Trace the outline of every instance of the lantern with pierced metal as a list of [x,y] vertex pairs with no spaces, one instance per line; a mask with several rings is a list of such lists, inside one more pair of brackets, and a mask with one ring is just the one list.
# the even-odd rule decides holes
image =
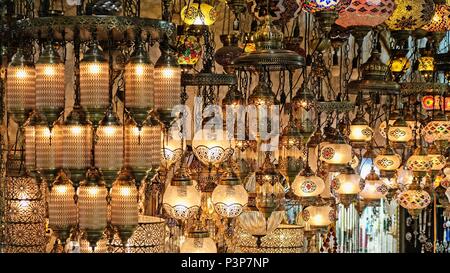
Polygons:
[[55,125],[51,130],[47,127],[47,123],[44,122],[35,126],[35,134],[36,156],[36,169],[43,177],[46,181],[50,187],[57,175],[58,169],[62,167],[62,158],[63,140],[62,127],[59,125]]

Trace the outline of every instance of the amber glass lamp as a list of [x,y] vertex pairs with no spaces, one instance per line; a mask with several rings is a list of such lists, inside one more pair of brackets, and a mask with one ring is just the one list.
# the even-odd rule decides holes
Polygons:
[[74,188],[70,181],[63,172],[60,172],[53,185],[49,194],[48,210],[49,216],[49,226],[57,236],[63,246],[64,246],[72,228],[76,227],[77,223],[77,207],[74,200],[75,192]]
[[423,26],[429,22],[434,14],[434,5],[433,0],[419,0],[415,1],[403,0],[395,0],[396,8],[392,14],[385,22],[390,29],[396,31],[412,31],[417,29]]
[[111,191],[111,224],[118,229],[119,236],[124,244],[126,243],[131,236],[138,224],[138,192],[134,180],[131,176],[130,170],[123,168],[115,182],[113,184]]
[[20,47],[12,58],[11,62],[8,66],[7,70],[6,89],[6,105],[8,111],[19,125],[23,125],[27,117],[27,114],[33,110],[35,106],[35,102],[36,72],[33,63],[27,60],[22,49]]
[[373,131],[366,120],[364,118],[362,113],[358,111],[358,113],[354,120],[351,122],[350,129],[349,139],[352,146],[357,147],[361,147],[365,146],[365,144],[371,141],[373,136]]
[[398,82],[401,78],[411,66],[411,64],[409,60],[406,55],[408,52],[408,50],[398,49],[390,63],[390,69],[396,81]]
[[331,142],[320,145],[321,149],[320,150],[320,159],[328,164],[330,171],[338,171],[343,168],[352,161],[352,146],[346,143],[346,142],[342,135],[338,133],[335,139]]
[[183,243],[180,248],[180,253],[217,253],[217,247],[215,241],[211,238],[209,232],[206,230],[197,228],[193,228],[195,229],[189,231],[187,237]]
[[124,148],[123,140],[123,127],[117,115],[113,110],[111,106],[101,122],[100,125],[96,131],[97,135],[97,140],[95,144],[95,165],[102,171],[106,184],[107,188],[111,188],[112,184],[123,164],[123,146]]
[[201,25],[208,26],[212,25],[216,21],[217,15],[214,7],[207,3],[203,3],[200,1],[195,0],[191,2],[187,2],[190,3],[181,9],[181,19],[185,24],[190,25]]
[[95,249],[97,243],[102,237],[107,224],[107,190],[99,170],[95,168],[90,168],[86,175],[86,180],[81,183],[78,194],[79,218],[79,226],[81,230],[84,230],[91,249]]
[[83,58],[80,63],[80,100],[81,104],[86,110],[90,121],[94,124],[98,124],[109,105],[109,67],[108,62],[104,57],[103,52],[100,48],[97,41],[94,41],[90,48],[85,53]]
[[45,117],[48,124],[51,127],[56,120],[60,115],[64,109],[65,97],[64,69],[64,65],[60,59],[60,57],[54,48],[52,44],[48,44],[44,48],[36,64],[36,110]]
[[63,138],[62,129],[60,125],[56,125],[50,130],[47,126],[47,122],[42,122],[35,126],[36,164],[36,169],[42,176],[46,181],[50,187],[57,175],[57,170],[62,167],[62,160]]
[[90,159],[92,144],[92,132],[90,124],[87,119],[86,113],[79,104],[75,104],[72,110],[69,114],[62,128],[62,144],[63,142],[62,154],[63,168],[68,171],[68,176],[73,183],[74,187],[78,187],[79,183],[84,179],[85,172],[90,165]]
[[149,110],[153,108],[154,104],[153,65],[145,48],[145,44],[139,42],[128,63],[125,67],[125,84],[126,92],[125,97],[126,107],[130,112],[133,118],[136,122],[138,126],[142,126],[145,120],[147,119]]

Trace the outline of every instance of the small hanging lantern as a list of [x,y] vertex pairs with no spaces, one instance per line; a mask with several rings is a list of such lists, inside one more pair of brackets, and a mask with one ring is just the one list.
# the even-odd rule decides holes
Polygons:
[[431,198],[429,194],[425,191],[421,189],[417,177],[414,177],[412,183],[407,190],[403,192],[398,195],[398,202],[403,208],[407,209],[412,218],[417,219],[423,209],[427,207],[431,203]]
[[364,119],[363,114],[362,112],[358,112],[354,120],[351,122],[350,129],[349,139],[352,146],[357,147],[362,147],[372,140],[373,135],[373,131],[366,120]]
[[375,166],[379,169],[382,177],[392,178],[396,173],[396,171],[400,166],[402,162],[402,160],[401,156],[396,153],[390,146],[387,146],[382,152],[382,153],[376,156],[374,160],[374,162]]
[[361,191],[364,186],[364,182],[361,179],[359,175],[355,173],[354,169],[349,166],[347,166],[345,170],[338,175],[332,180],[332,184],[331,186],[335,191],[338,194],[339,200],[345,207],[348,207],[352,202],[356,200],[357,194]]
[[388,187],[384,184],[377,174],[372,166],[370,173],[366,176],[365,180],[365,184],[363,190],[359,194],[366,206],[367,205],[374,206],[378,206],[382,198],[386,195],[388,191]]
[[427,173],[427,172],[431,170],[433,163],[428,156],[427,150],[421,146],[417,148],[416,148],[413,154],[408,159],[405,166],[409,170],[413,172],[414,176],[416,176],[420,178],[424,177]]
[[323,192],[325,188],[325,184],[322,178],[316,176],[308,165],[307,165],[303,171],[297,176],[291,186],[292,189],[295,195],[300,196],[303,205],[311,204],[313,200],[317,197]]

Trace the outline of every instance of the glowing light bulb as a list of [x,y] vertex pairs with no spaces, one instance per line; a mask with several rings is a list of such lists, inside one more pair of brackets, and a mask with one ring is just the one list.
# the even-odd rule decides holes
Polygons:
[[121,195],[126,196],[130,196],[131,192],[130,188],[128,187],[121,187],[120,190]]
[[45,66],[43,71],[45,76],[52,77],[56,74],[55,68],[52,66]]
[[143,65],[138,64],[138,65],[135,66],[135,72],[136,76],[141,77],[144,75],[145,69]]
[[174,76],[175,72],[172,68],[165,68],[162,70],[162,74],[164,78],[172,78]]
[[18,69],[16,72],[16,77],[19,79],[25,79],[27,77],[27,73],[25,69]]
[[89,194],[93,196],[96,196],[97,195],[99,191],[98,187],[88,187],[87,191],[88,193]]
[[89,63],[88,70],[90,74],[100,74],[101,72],[101,68],[100,64],[96,63],[91,63],[90,65]]
[[107,126],[104,130],[105,134],[109,136],[113,136],[115,134],[116,130],[117,129],[112,126]]
[[71,129],[70,128],[72,134],[76,135],[80,135],[82,131],[82,128],[79,126],[72,126]]

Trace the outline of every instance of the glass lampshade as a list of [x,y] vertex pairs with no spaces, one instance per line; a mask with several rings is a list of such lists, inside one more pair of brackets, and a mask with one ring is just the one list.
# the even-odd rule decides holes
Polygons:
[[417,178],[415,178],[409,189],[403,192],[398,195],[398,201],[399,205],[408,210],[413,218],[417,218],[421,211],[423,209],[428,206],[431,202],[431,198],[429,194],[425,191],[421,189],[417,182]]
[[79,221],[80,229],[89,231],[90,230],[97,232],[100,237],[107,225],[107,190],[98,170],[96,169],[89,169],[87,174],[86,180],[80,184],[78,195],[79,217]]
[[402,0],[395,0],[396,8],[392,14],[385,22],[391,30],[414,30],[423,26],[428,23],[431,19],[434,13],[434,5],[433,0],[420,0],[416,1]]
[[123,140],[123,127],[120,122],[116,114],[110,109],[105,116],[97,130],[97,141],[95,145],[95,165],[102,170],[103,174],[106,175],[105,171],[117,172],[122,167],[123,163]]
[[163,200],[163,206],[167,213],[172,217],[176,219],[184,220],[190,217],[196,213],[200,207],[201,203],[201,195],[199,191],[195,188],[194,183],[191,179],[186,170],[184,166],[183,166],[178,169],[171,182],[167,187],[164,193]]
[[215,210],[220,216],[228,218],[234,218],[240,215],[243,209],[246,205],[248,201],[248,193],[240,182],[240,180],[236,173],[230,168],[222,175],[218,185],[216,186],[212,194],[212,201],[214,205]]
[[35,171],[36,163],[36,155],[35,130],[35,126],[31,124],[26,126],[25,126],[24,130],[25,140],[25,166],[27,170],[32,172]]
[[227,138],[227,132],[223,130],[206,129],[202,129],[195,133],[192,142],[192,148],[195,155],[203,164],[208,165],[216,165],[221,163],[228,159],[232,155],[233,151],[230,142]]
[[125,68],[125,75],[126,99],[126,107],[132,111],[136,108],[141,108],[149,110],[154,106],[153,77],[153,65],[150,60],[148,53],[145,49],[145,44],[139,43]]
[[385,175],[382,173],[390,172],[395,173],[395,172],[400,166],[402,162],[402,160],[401,156],[396,153],[392,148],[388,147],[387,148],[383,150],[381,154],[377,155],[374,160],[374,163],[376,167],[380,170],[383,176]]
[[315,197],[322,193],[325,188],[325,183],[322,178],[315,175],[311,170],[309,166],[307,166],[304,171],[301,172],[295,179],[291,186],[292,191],[293,190],[294,194],[302,198],[307,197]]
[[432,162],[428,156],[427,151],[422,147],[418,147],[414,152],[408,159],[405,166],[409,170],[413,171],[414,174],[419,176],[421,177],[425,175],[432,167]]
[[391,60],[390,67],[391,72],[395,75],[399,75],[400,76],[402,75],[410,68],[411,64],[408,58],[404,55],[399,55],[397,56],[396,56]]
[[181,19],[185,24],[190,25],[204,25],[208,26],[214,24],[217,18],[217,14],[214,7],[206,3],[199,3],[193,1],[181,9]]
[[161,56],[155,64],[154,69],[154,90],[155,108],[163,110],[172,109],[172,107],[180,103],[181,81],[181,69],[178,64],[177,59],[172,52],[168,51],[163,51]]
[[363,144],[368,142],[372,140],[373,135],[373,131],[366,120],[362,117],[362,114],[358,114],[357,116],[352,122],[350,126],[350,131],[349,138],[351,143],[355,145],[358,144]]
[[104,238],[101,238],[96,244],[95,248],[93,248],[88,240],[83,238],[83,239],[80,240],[80,253],[90,253],[88,254],[97,253],[108,253],[108,248],[107,243],[108,245],[108,240],[105,236]]
[[161,165],[165,167],[165,168],[169,168],[170,167],[178,161],[181,157],[186,145],[185,141],[180,139],[174,138],[170,135],[161,135],[161,139],[162,144],[161,151]]
[[281,223],[285,217],[285,211],[274,211],[267,219],[262,212],[255,210],[249,209],[245,209],[238,218],[239,224],[245,231],[254,236],[264,236],[270,233],[276,229]]
[[349,6],[345,9],[341,10],[339,17],[335,23],[345,28],[362,26],[373,27],[377,26],[383,23],[393,13],[396,6],[394,0],[381,0],[377,1],[367,0],[353,0]]
[[129,171],[123,169],[119,175],[119,176],[112,186],[111,193],[111,224],[119,228],[119,233],[125,230],[131,233],[138,224],[138,191]]
[[327,204],[322,204],[312,205],[305,208],[302,213],[302,217],[306,224],[305,229],[306,230],[324,229],[326,228],[335,221],[335,212],[333,208]]
[[361,198],[365,201],[370,201],[379,200],[383,198],[386,194],[388,190],[388,188],[387,187],[375,172],[373,168],[372,169],[365,179],[365,184],[363,189],[359,194]]
[[345,165],[346,164],[352,161],[352,148],[349,144],[343,143],[327,143],[323,145],[319,145],[321,146],[320,155],[320,160],[321,160],[329,164]]
[[21,114],[25,114],[24,112],[34,109],[35,105],[35,92],[36,74],[35,69],[32,63],[26,60],[22,49],[18,49],[7,69],[6,90],[6,103],[8,111],[14,115],[16,113]]
[[306,0],[303,5],[303,8],[306,12],[313,13],[325,11],[338,11],[342,9],[344,9],[350,4],[351,0]]
[[47,121],[52,122],[58,118],[60,113],[64,110],[65,98],[64,66],[58,54],[51,44],[46,45],[36,64],[36,109],[42,114],[47,117]]
[[97,111],[104,112],[107,108],[109,104],[109,68],[108,61],[103,57],[103,52],[95,41],[92,46],[88,49],[80,63],[80,96],[81,104],[90,114]]
[[[62,166],[62,153],[63,145],[62,143],[63,139],[62,130],[61,126],[57,125],[53,127],[51,131],[46,125],[35,125],[36,156],[36,169],[42,172],[45,178],[47,171],[54,171]],[[51,183],[54,181],[46,181]]]
[[422,27],[422,29],[428,32],[445,32],[450,29],[450,6],[447,5],[444,0],[444,3],[435,5],[435,12],[431,20],[427,24]]
[[358,194],[361,190],[361,177],[357,174],[356,174],[352,168],[347,168],[346,171],[336,176],[332,182],[332,187],[335,191],[335,192],[341,196],[342,195],[351,195]]
[[431,169],[431,170],[434,176],[436,174],[446,166],[446,159],[440,152],[435,145],[432,144],[428,149],[428,157],[432,164]]
[[432,121],[428,122],[421,132],[422,136],[423,136],[425,141],[429,143],[433,142],[438,145],[441,143],[449,142],[447,141],[450,140],[450,122],[446,116],[443,112],[440,111],[434,115]]
[[194,35],[179,35],[177,38],[177,49],[178,64],[182,66],[195,66],[199,60],[202,55],[202,45],[199,40],[199,38]]
[[389,127],[388,132],[388,138],[390,142],[402,144],[406,143],[412,139],[413,137],[413,133],[411,128],[410,127],[403,118],[404,117],[400,117]]
[[73,186],[70,182],[65,175],[61,174],[53,185],[49,194],[49,201],[48,205],[49,213],[49,226],[56,231],[61,230],[66,230],[76,226],[78,213],[77,212],[77,207],[74,200],[75,190]]
[[183,243],[180,248],[180,253],[217,253],[217,249],[216,244],[213,239],[209,236],[209,232],[205,231],[190,231],[187,237]]
[[144,173],[153,167],[157,167],[160,161],[161,141],[161,130],[160,126],[149,126],[145,125],[140,128],[133,124],[128,124],[125,128],[125,165],[132,167],[134,173],[136,174],[142,172]]
[[73,109],[67,118],[65,123],[62,127],[62,136],[63,147],[62,151],[63,159],[63,167],[71,171],[74,170],[81,170],[84,176],[85,169],[90,166],[90,158],[92,146],[92,132],[91,127],[86,118],[86,114],[80,106],[75,105]]

